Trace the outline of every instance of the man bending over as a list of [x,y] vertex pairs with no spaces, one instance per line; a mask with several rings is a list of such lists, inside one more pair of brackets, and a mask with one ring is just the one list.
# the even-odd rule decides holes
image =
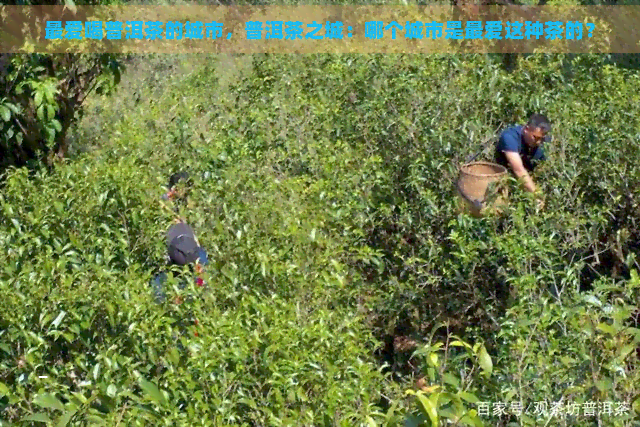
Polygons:
[[534,171],[539,162],[546,160],[543,143],[549,141],[548,133],[551,129],[551,124],[546,116],[539,114],[533,114],[526,125],[519,125],[506,129],[501,135],[496,146],[495,157],[495,161],[508,169],[510,169],[515,176],[523,181],[526,190],[532,193],[536,193],[537,189],[535,184],[530,174]]

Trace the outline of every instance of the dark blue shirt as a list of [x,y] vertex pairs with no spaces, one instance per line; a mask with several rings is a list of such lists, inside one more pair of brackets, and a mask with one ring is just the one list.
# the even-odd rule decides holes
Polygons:
[[[151,281],[151,285],[153,289],[156,300],[158,303],[162,302],[166,299],[166,295],[164,291],[164,285],[167,279],[167,274],[163,271],[154,277]],[[202,247],[199,250],[199,263],[204,266],[208,264],[208,259],[206,251]],[[179,289],[184,289],[187,284],[184,280],[178,285]]]
[[[496,146],[495,158],[496,162],[510,170],[510,165],[503,151],[515,152],[519,153],[522,159],[524,167],[531,173],[540,161],[546,160],[543,144],[536,148],[532,149],[527,146],[523,137],[523,132],[524,126],[518,125],[507,129],[502,133]],[[544,141],[548,143],[549,139],[548,135]]]

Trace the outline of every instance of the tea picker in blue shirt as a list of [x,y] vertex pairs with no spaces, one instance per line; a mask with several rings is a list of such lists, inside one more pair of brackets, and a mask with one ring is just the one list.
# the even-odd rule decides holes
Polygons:
[[[180,222],[171,226],[167,232],[167,246],[168,266],[189,266],[189,270],[196,276],[195,281],[198,286],[204,286],[204,282],[200,275],[203,267],[208,264],[207,253],[200,245],[191,227],[184,222]],[[154,293],[158,302],[162,302],[167,298],[163,288],[167,278],[167,274],[163,271],[156,276],[153,280]],[[186,281],[183,280],[179,287],[183,290],[186,286]]]
[[537,193],[537,189],[530,175],[541,162],[546,160],[544,149],[544,143],[550,140],[548,134],[551,129],[551,124],[547,117],[541,114],[533,114],[526,125],[516,125],[505,130],[501,135],[496,146],[495,155],[495,162],[510,170],[515,176],[523,181],[526,190],[532,193]]

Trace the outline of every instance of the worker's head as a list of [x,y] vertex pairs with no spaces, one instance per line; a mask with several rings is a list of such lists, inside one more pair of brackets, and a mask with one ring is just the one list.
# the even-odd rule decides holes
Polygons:
[[181,265],[181,266],[194,263],[200,259],[200,247],[193,231],[191,227],[185,223],[180,222],[180,223],[172,225],[167,232],[167,237],[168,255],[172,264]]
[[539,147],[545,139],[548,133],[551,129],[551,124],[546,116],[539,114],[533,114],[523,129],[523,133],[525,141],[530,147]]
[[205,283],[203,277],[204,269],[208,262],[207,254],[205,250],[199,243],[192,228],[185,223],[180,222],[171,226],[167,233],[168,257],[169,264],[180,266],[187,266],[190,271],[196,275],[195,280],[197,286],[204,286]]

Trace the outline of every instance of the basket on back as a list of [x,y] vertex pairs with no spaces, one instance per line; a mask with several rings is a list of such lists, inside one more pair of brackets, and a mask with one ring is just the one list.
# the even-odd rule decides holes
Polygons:
[[498,207],[506,204],[508,193],[505,181],[508,175],[506,168],[500,165],[488,162],[472,162],[461,166],[457,184],[457,189],[459,194],[464,202],[466,208],[470,210],[472,215],[478,217],[483,215],[488,207]]

